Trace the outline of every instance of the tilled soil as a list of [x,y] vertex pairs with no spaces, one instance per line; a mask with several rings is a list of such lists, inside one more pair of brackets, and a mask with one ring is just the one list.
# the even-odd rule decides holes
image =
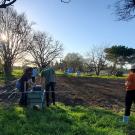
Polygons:
[[[123,79],[116,79],[118,80],[113,79],[109,79],[93,78],[69,77],[57,77],[56,90],[56,100],[60,102],[62,102],[69,105],[78,105],[97,106],[104,107],[106,108],[118,110],[124,107],[124,98],[125,94],[124,81]],[[10,103],[13,102],[18,102],[18,93],[13,99],[13,100],[6,98],[11,94],[9,93],[2,93],[4,94],[0,94],[0,102]],[[6,90],[9,92],[13,89],[15,85],[13,84],[9,87],[0,87],[0,93],[1,93]]]
[[58,100],[63,102],[67,104],[74,105],[78,104],[79,105],[91,105],[104,107],[113,109],[114,108],[116,110],[124,107],[124,99],[125,95],[124,80],[120,79],[114,80],[115,79],[110,79],[92,78],[78,78],[58,77],[57,79],[56,92],[58,92],[57,94]]

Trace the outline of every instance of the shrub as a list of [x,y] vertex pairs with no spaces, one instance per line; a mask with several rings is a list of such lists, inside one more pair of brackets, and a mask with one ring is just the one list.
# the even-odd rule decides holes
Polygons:
[[114,74],[118,77],[122,77],[124,73],[123,71],[118,71]]

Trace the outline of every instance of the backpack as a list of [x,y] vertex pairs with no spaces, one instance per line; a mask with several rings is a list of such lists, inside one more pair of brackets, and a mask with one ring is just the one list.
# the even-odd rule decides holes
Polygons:
[[16,82],[16,86],[15,87],[19,90],[21,90],[21,85],[20,80],[19,78]]

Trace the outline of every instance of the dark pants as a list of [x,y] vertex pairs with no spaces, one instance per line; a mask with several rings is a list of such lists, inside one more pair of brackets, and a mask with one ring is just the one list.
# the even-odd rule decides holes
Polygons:
[[[49,93],[52,93],[51,94],[52,96],[52,101],[55,106],[55,83],[53,82],[48,83],[45,87],[46,89],[46,103],[48,107],[49,105],[50,100],[49,97]],[[51,88],[51,92],[50,91],[50,87]]]
[[32,82],[35,83],[35,77],[32,77]]
[[125,103],[125,116],[130,116],[130,111],[133,101],[135,104],[135,90],[131,90],[126,92]]
[[20,105],[27,106],[27,94],[23,92],[22,91],[21,96],[19,103]]

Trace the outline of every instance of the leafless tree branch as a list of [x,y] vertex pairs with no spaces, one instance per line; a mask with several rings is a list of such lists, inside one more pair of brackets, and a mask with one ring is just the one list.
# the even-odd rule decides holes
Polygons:
[[105,59],[104,49],[103,48],[93,47],[87,54],[87,62],[86,62],[88,66],[90,69],[91,71],[93,69],[96,73],[96,75],[99,75],[101,70],[105,67],[106,63],[106,57]]
[[61,0],[62,3],[70,3],[72,1],[70,0]]
[[115,7],[116,5],[116,13],[118,16],[118,20],[122,20],[127,21],[133,19],[135,16],[135,0],[120,0],[117,2],[116,3]]
[[42,68],[43,65],[47,65],[46,66],[55,59],[60,57],[61,54],[63,50],[62,44],[60,42],[56,41],[55,41],[45,33],[39,32],[35,32],[31,38],[30,42],[28,44],[27,49],[28,51],[32,56],[34,60],[34,62],[38,67]]
[[5,8],[11,5],[17,1],[15,0],[2,0],[0,4],[0,8]]

